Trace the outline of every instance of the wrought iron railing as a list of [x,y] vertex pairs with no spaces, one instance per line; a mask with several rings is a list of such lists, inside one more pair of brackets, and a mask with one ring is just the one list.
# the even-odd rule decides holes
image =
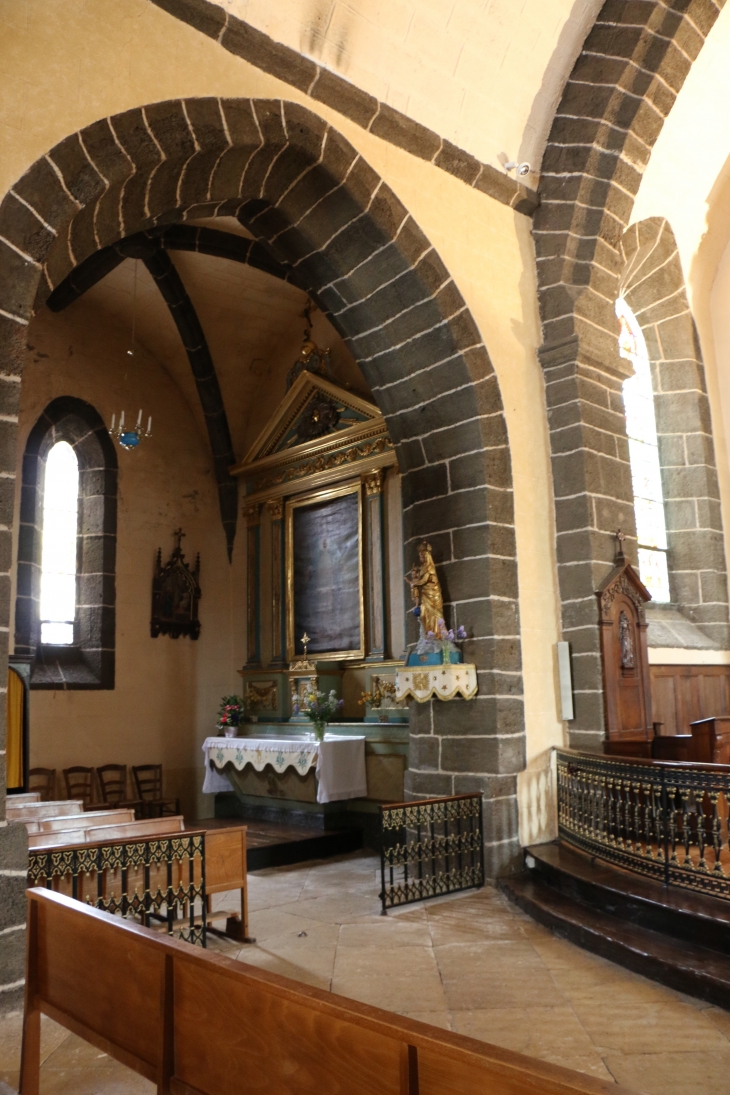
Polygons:
[[155,923],[166,923],[168,933],[189,942],[206,947],[206,914],[204,848],[204,832],[188,832],[167,836],[30,850],[28,880],[31,886],[44,886],[113,914],[136,920],[148,927]]
[[728,828],[730,797],[730,766],[702,765],[607,757],[562,750],[557,752],[558,814],[560,839],[601,859],[670,884],[730,899],[730,850]]
[[482,793],[471,793],[462,795],[381,806],[381,898],[383,915],[390,908],[483,885],[484,874],[482,810]]

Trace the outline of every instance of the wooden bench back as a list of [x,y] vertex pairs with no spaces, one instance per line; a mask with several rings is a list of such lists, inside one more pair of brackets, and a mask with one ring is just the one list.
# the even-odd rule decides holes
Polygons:
[[40,1058],[40,1012],[47,1015],[157,1084],[158,1095],[239,1095],[244,1088],[262,1095],[486,1095],[622,1095],[618,1086],[342,998],[177,941],[42,889],[29,890],[27,974],[20,1095],[38,1095]]
[[118,808],[101,811],[86,812],[80,815],[65,815],[38,820],[39,832],[53,832],[65,829],[86,829],[131,822],[135,820],[134,811],[130,809],[122,809]]
[[[29,832],[28,839],[29,849],[38,849],[54,847],[67,847],[84,843],[87,830],[80,828],[68,829],[46,832],[41,831]],[[66,824],[71,825],[68,818]]]
[[110,825],[104,824],[87,830],[87,840],[91,842],[124,840],[160,836],[184,831],[184,819],[182,815],[154,819],[134,820],[123,823]]
[[15,805],[8,801],[6,807],[6,816],[8,820],[35,820],[43,818],[49,818],[62,815],[78,814],[84,812],[83,800],[64,800],[37,802]]

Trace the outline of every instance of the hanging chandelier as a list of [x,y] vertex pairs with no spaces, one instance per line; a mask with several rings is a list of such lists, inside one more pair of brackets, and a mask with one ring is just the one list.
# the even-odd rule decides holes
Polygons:
[[135,426],[125,426],[125,413],[122,409],[118,425],[116,425],[116,414],[113,415],[109,431],[111,438],[117,438],[121,447],[129,452],[139,446],[141,440],[151,436],[152,417],[149,415],[146,431],[142,425],[142,411],[140,408]]

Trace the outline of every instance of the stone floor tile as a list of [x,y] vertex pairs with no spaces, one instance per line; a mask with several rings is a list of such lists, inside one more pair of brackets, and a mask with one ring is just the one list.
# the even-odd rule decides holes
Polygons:
[[604,1060],[616,1082],[646,1095],[724,1095],[730,1088],[730,1053],[719,1053],[693,1052],[671,1052],[653,1053],[646,1052],[634,1054],[610,1054]]
[[428,923],[425,919],[414,921],[380,918],[376,920],[370,919],[360,920],[344,924],[339,929],[339,947],[378,948],[396,946],[400,947],[423,946],[430,946],[432,941]]
[[364,895],[345,892],[341,892],[328,897],[321,897],[298,901],[282,907],[284,911],[292,913],[327,923],[345,923],[364,916],[379,916],[379,906],[370,898]]
[[406,948],[391,947],[379,949],[372,948],[338,947],[332,984],[332,991],[366,1003],[385,1008],[401,1014],[424,1010],[442,1012],[447,1010],[442,984],[431,947],[410,946]]
[[312,960],[310,955],[310,965],[315,967],[310,969],[307,964],[307,956],[299,955],[297,961],[295,956],[284,957],[256,947],[244,952],[239,959],[246,963],[276,974],[296,980],[308,985],[327,991],[331,989],[331,972],[328,967],[324,970],[316,968],[316,961]]
[[702,1013],[730,1042],[730,1013],[720,1008],[712,1006],[708,1006]]
[[155,1084],[117,1062],[112,1062],[112,1067],[106,1068],[51,1069],[44,1066],[42,1073],[41,1088],[42,1095],[121,1095],[154,1095],[157,1089]]
[[560,992],[577,1007],[580,1002],[593,1003],[609,996],[615,1002],[625,1001],[627,1002],[660,1003],[674,998],[673,991],[645,978],[631,978],[623,968],[611,965],[605,970],[585,967],[579,963],[575,968],[551,969],[551,975]]
[[312,932],[330,931],[336,935],[339,929],[338,925],[303,915],[298,911],[299,903],[285,907],[277,906],[264,910],[258,910],[249,913],[249,932],[260,943],[272,937],[287,934],[298,935],[300,931]]
[[453,1029],[457,1032],[474,1038],[556,1063],[562,1063],[565,1057],[594,1057],[600,1061],[600,1055],[594,1043],[569,1006],[552,1007],[496,1008],[452,1011]]
[[45,1063],[46,1069],[63,1070],[93,1069],[100,1070],[114,1068],[118,1065],[111,1057],[94,1046],[75,1035],[64,1032],[66,1036],[59,1046],[49,1055]]
[[406,1018],[412,1019],[448,1030],[454,1029],[452,1025],[451,1016],[448,1011],[416,1011],[418,1012],[403,1013]]
[[438,947],[454,943],[468,943],[495,940],[512,940],[524,943],[525,936],[519,923],[507,915],[485,915],[480,912],[469,918],[458,916],[445,916],[438,918],[429,918],[429,925],[434,946]]
[[[22,1012],[18,1011],[3,1015],[0,1019],[0,1072],[16,1072],[20,1066],[20,1053],[22,1034]],[[68,1036],[68,1031],[46,1016],[41,1016],[41,1064],[47,1059]]]
[[602,1001],[595,1000],[590,1004],[573,1002],[573,1009],[595,1044],[603,1050],[626,1054],[649,1052],[658,1045],[670,1047],[685,1046],[712,1054],[727,1051],[727,1039],[703,1014],[686,1005],[673,1002],[654,1004],[613,1000],[613,993],[609,990]]

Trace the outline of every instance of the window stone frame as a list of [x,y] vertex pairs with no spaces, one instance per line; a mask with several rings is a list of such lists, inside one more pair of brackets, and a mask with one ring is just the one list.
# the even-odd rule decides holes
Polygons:
[[[114,446],[102,418],[92,405],[75,397],[65,396],[54,399],[45,409],[29,433],[23,458],[19,527],[15,635],[15,653],[33,656],[30,687],[34,689],[113,689],[115,685],[115,579],[118,463]],[[79,471],[79,496],[77,542],[77,607],[74,632],[75,640],[73,646],[55,646],[40,643],[40,595],[44,473],[46,457],[58,441],[68,441],[77,456]]]

